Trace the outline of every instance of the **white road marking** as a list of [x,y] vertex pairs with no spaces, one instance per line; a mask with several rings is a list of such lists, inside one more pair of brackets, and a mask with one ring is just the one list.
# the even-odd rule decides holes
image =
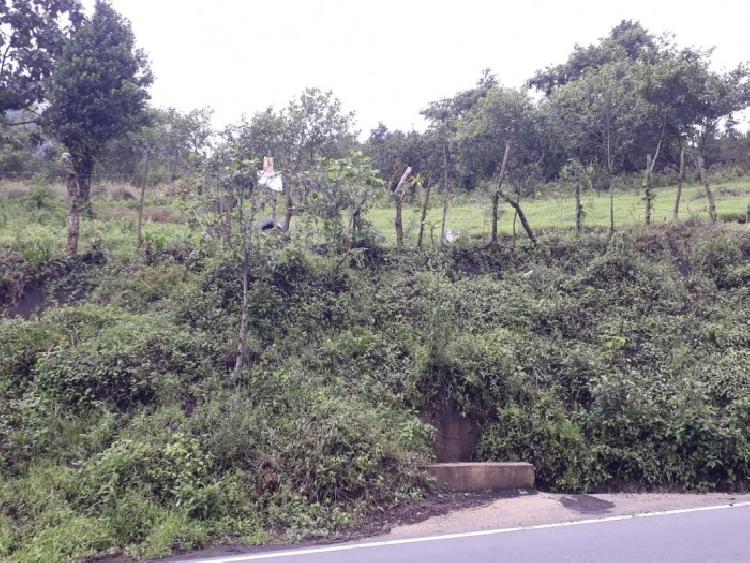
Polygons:
[[566,527],[620,521],[659,516],[745,507],[750,507],[750,501],[730,504],[629,514],[592,519],[554,523],[482,530],[449,534],[348,544],[323,546],[255,554],[182,560],[191,563],[225,563],[266,560],[284,557],[290,557],[357,550],[361,549],[397,545],[496,535],[506,533],[525,530],[533,530]]

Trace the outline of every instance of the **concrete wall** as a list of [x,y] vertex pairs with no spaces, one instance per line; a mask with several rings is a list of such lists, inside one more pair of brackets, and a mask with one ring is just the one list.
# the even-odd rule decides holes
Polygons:
[[439,412],[433,411],[423,412],[421,419],[435,426],[437,430],[435,438],[434,450],[437,462],[441,463],[456,462],[467,462],[471,459],[471,455],[480,433],[480,428],[476,423],[467,418],[463,417],[456,410],[449,410]]
[[513,463],[444,463],[428,465],[427,469],[436,479],[438,483],[457,491],[468,492],[473,492],[489,490],[503,490],[534,489],[534,468],[530,463],[515,462]]

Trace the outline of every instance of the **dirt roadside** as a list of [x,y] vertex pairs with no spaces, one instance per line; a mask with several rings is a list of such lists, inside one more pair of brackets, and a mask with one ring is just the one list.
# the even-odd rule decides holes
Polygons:
[[[603,518],[611,516],[725,505],[750,501],[750,494],[721,494],[619,493],[615,494],[569,495],[529,491],[507,491],[509,492],[474,494],[448,493],[375,515],[359,526],[327,538],[311,538],[307,541],[295,544],[273,544],[262,546],[225,545],[187,554],[178,555],[161,561],[184,561],[201,558],[263,553],[293,547],[297,548],[348,541],[365,542],[411,538],[493,529],[556,523]],[[106,563],[120,563],[128,560],[121,558],[111,558]]]
[[568,495],[539,492],[519,492],[512,496],[506,496],[480,506],[469,507],[430,517],[420,522],[394,526],[382,539],[391,539],[437,535],[480,530],[544,524],[593,519],[613,516],[731,504],[750,501],[750,494],[665,494],[661,493]]

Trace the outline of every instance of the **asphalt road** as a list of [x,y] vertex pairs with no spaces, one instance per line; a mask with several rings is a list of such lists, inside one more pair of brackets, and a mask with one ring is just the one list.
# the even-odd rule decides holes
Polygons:
[[488,530],[428,537],[370,541],[254,552],[240,555],[188,560],[192,562],[235,563],[266,561],[277,563],[423,563],[558,562],[750,562],[750,503],[737,506],[688,509],[650,515],[622,516],[560,524],[547,524],[523,528]]

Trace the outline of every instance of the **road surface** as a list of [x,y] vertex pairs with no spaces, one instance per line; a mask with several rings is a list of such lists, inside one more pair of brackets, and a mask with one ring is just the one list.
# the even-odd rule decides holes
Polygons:
[[318,546],[264,550],[246,554],[207,558],[189,559],[190,563],[248,563],[257,561],[279,563],[404,563],[578,562],[750,562],[750,502],[626,515],[607,516],[572,522],[550,523],[521,527],[488,529],[430,536],[390,539],[386,536],[377,540]]

